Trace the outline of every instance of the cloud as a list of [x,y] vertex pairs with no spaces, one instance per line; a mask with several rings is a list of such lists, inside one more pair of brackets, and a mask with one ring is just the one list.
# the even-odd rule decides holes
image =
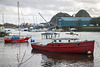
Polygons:
[[99,5],[100,7],[100,2],[99,0],[0,0],[0,11],[1,13],[5,13],[6,16],[6,14],[9,15],[7,14],[12,15],[17,15],[17,2],[19,1],[20,5],[21,11],[23,14],[24,15],[32,16],[33,15],[39,16],[38,13],[40,13],[49,21],[56,13],[61,12],[67,13],[71,15],[77,13],[79,10],[84,9],[92,16],[99,16],[100,14],[100,10]]
[[77,1],[79,4],[79,2],[82,3],[86,3],[91,4],[89,3],[94,4],[100,2],[99,0],[74,0]]

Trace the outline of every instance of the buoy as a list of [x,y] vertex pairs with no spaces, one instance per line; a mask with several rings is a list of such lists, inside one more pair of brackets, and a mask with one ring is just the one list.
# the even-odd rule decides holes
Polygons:
[[78,43],[78,40],[77,41]]
[[91,51],[87,51],[87,54],[92,54]]

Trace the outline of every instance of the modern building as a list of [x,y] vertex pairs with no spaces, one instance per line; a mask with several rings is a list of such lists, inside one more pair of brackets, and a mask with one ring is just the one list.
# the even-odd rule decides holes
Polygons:
[[89,22],[92,18],[90,17],[60,17],[57,21],[57,25],[60,26],[89,26],[90,25]]

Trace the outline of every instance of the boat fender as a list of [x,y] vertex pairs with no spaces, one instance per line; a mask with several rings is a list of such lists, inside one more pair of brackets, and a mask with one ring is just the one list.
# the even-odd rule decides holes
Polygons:
[[91,51],[87,51],[87,54],[92,54]]

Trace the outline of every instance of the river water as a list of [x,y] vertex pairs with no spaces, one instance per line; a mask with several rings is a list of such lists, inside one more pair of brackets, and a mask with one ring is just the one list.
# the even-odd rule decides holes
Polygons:
[[[99,65],[100,61],[100,32],[75,32],[79,34],[79,38],[82,40],[95,40],[95,44],[94,53],[93,55],[75,54],[65,54],[57,53],[47,52],[35,50],[32,50],[30,41],[29,43],[8,43],[0,42],[0,67],[16,67],[18,66],[18,62],[17,57],[19,56],[20,63],[22,60],[22,65],[21,63],[20,67],[100,67],[100,63]],[[21,32],[21,35],[26,35],[26,36],[28,35],[32,37],[32,39],[35,39],[35,41],[41,41],[41,33],[43,32]],[[59,32],[61,35],[61,37],[65,37],[68,35],[64,34],[67,32]]]

